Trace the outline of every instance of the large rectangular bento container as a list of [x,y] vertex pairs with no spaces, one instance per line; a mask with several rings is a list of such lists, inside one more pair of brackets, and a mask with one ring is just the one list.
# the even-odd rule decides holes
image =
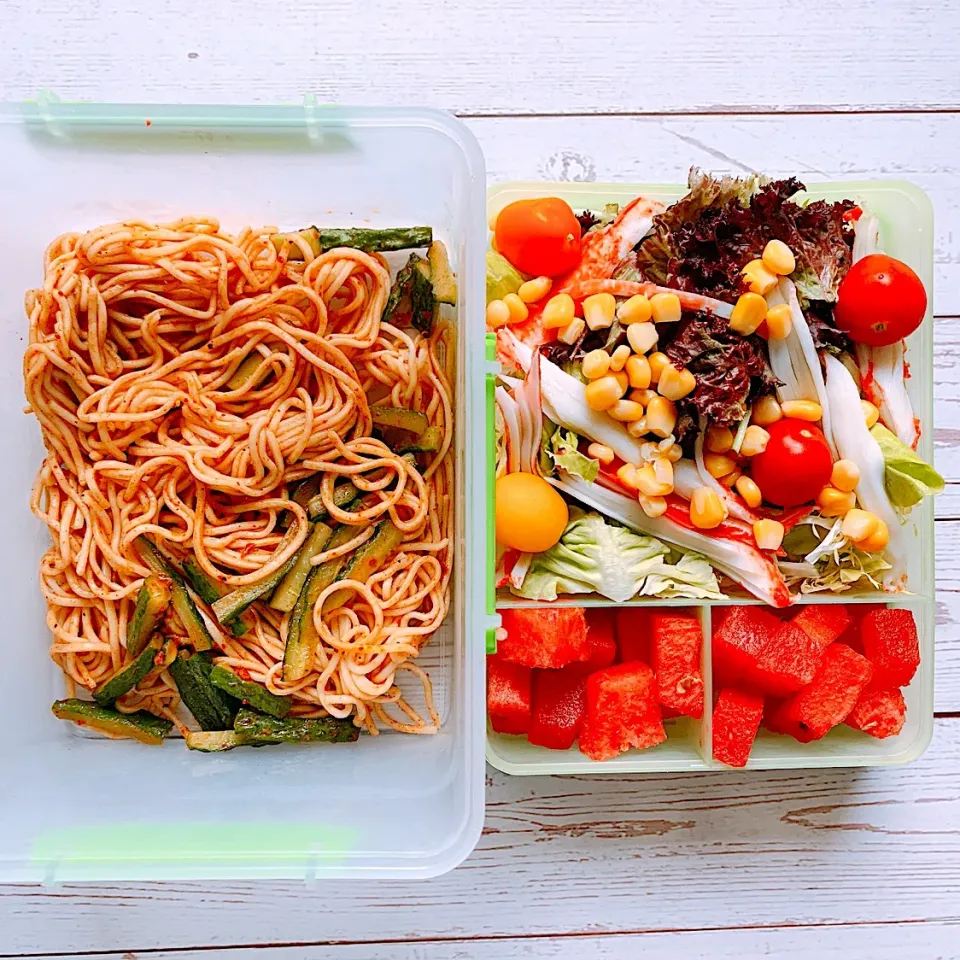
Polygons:
[[[932,738],[934,701],[934,512],[930,497],[912,510],[906,527],[909,544],[907,562],[909,595],[866,591],[836,595],[812,594],[798,597],[798,603],[887,603],[912,610],[920,637],[921,665],[906,691],[907,719],[900,735],[879,741],[841,724],[820,741],[807,744],[761,729],[746,768],[755,769],[873,766],[911,762],[922,754]],[[487,759],[496,768],[513,775],[571,774],[620,775],[626,773],[729,770],[711,755],[713,688],[710,642],[712,630],[727,605],[761,603],[735,590],[727,600],[701,602],[642,599],[628,604],[645,608],[686,607],[700,619],[703,639],[701,661],[705,687],[705,711],[702,721],[684,718],[665,721],[668,740],[648,750],[632,750],[612,760],[597,763],[582,755],[576,745],[564,752],[531,745],[524,737],[498,734],[488,726]],[[880,219],[883,250],[909,264],[919,275],[928,293],[928,312],[918,331],[907,340],[907,360],[911,374],[906,387],[922,428],[918,452],[926,461],[933,462],[933,215],[929,198],[917,186],[899,181],[809,183],[807,197],[834,201],[847,198],[866,204]],[[559,196],[577,210],[601,211],[607,203],[625,204],[640,194],[670,204],[688,192],[683,185],[515,182],[492,185],[488,190],[487,211],[489,219],[510,202],[529,197]],[[497,608],[551,606],[623,607],[594,595],[564,597],[553,604],[533,603],[502,592],[497,597]]]
[[[469,505],[486,502],[484,368],[482,317],[484,161],[476,141],[464,126],[444,112],[316,106],[258,107],[119,106],[67,104],[48,96],[30,104],[0,106],[0,322],[3,336],[0,432],[6,461],[0,476],[0,564],[5,632],[3,669],[0,673],[0,765],[4,780],[0,825],[0,882],[23,881],[213,878],[412,878],[438,875],[454,867],[474,848],[483,822],[483,641],[491,617],[485,606],[485,522]],[[292,230],[305,225],[431,225],[448,246],[459,280],[456,397],[456,551],[450,614],[419,660],[430,672],[443,727],[438,736],[364,735],[356,744],[235,751],[217,756],[191,753],[177,740],[152,749],[133,742],[95,739],[50,715],[50,703],[63,694],[62,678],[48,657],[49,636],[36,573],[49,536],[29,508],[31,486],[44,454],[36,421],[25,415],[20,363],[27,337],[23,293],[43,280],[43,250],[58,234],[125,219],[167,221],[189,213],[215,215],[229,230],[256,223]]]

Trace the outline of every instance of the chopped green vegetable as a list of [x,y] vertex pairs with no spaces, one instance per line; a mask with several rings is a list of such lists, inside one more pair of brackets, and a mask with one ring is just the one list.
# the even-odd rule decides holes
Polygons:
[[457,304],[457,279],[450,266],[447,249],[443,243],[437,240],[432,243],[428,249],[427,256],[430,268],[430,278],[435,299],[439,302],[453,305]]
[[391,323],[398,326],[410,325],[424,333],[429,333],[432,328],[435,304],[433,290],[429,277],[429,263],[415,253],[410,255],[407,263],[398,273],[385,306],[382,321]]
[[235,730],[244,740],[262,743],[348,742],[356,741],[359,737],[359,730],[350,719],[342,719],[330,717],[318,718],[296,718],[278,719],[260,715],[251,710],[241,709],[238,714],[234,726]]
[[372,406],[370,411],[373,422],[376,426],[404,430],[418,436],[424,433],[429,425],[426,415],[421,412],[402,408],[382,406]]
[[96,702],[103,706],[110,705],[118,698],[131,690],[144,679],[154,666],[164,644],[162,635],[154,634],[140,653],[133,659],[122,665],[97,686],[93,694]]
[[214,753],[225,752],[239,746],[248,745],[249,741],[242,735],[231,729],[226,730],[192,731],[185,733],[185,740],[187,747],[191,750],[207,753]]
[[[312,225],[297,232],[310,246],[315,256],[335,247],[351,247],[370,252],[383,252],[428,247],[432,242],[432,228],[425,226],[405,228],[318,228]],[[281,233],[271,237],[277,250],[282,250],[284,243],[291,235]],[[297,246],[291,246],[288,252],[288,261],[302,260],[302,254]]]
[[210,677],[213,667],[208,657],[203,654],[188,655],[185,651],[180,651],[169,670],[184,703],[204,731],[226,730],[231,727],[235,709],[226,693],[211,682]]
[[[182,567],[184,575],[191,587],[204,603],[211,605],[230,591],[227,585],[207,575],[197,562],[191,557],[183,562]],[[239,617],[227,621],[222,625],[228,628],[233,636],[240,637],[246,634],[251,627]]]
[[494,300],[502,299],[510,293],[516,293],[523,282],[523,277],[503,256],[493,250],[488,250],[486,256],[486,300],[487,304]]
[[[364,583],[382,566],[403,540],[403,532],[397,528],[391,520],[385,520],[379,524],[373,536],[357,548],[336,580],[353,580]],[[343,605],[349,598],[350,590],[339,590],[329,595],[324,601],[322,612],[326,613]]]
[[138,594],[135,609],[127,631],[127,653],[134,658],[144,649],[170,603],[172,591],[172,581],[167,577],[157,574],[151,574],[145,580]]
[[552,474],[554,466],[589,482],[596,480],[599,474],[599,461],[588,457],[579,452],[578,446],[580,437],[575,433],[558,427],[550,438],[547,454],[552,462],[551,468],[548,472]]
[[323,551],[332,534],[332,529],[324,523],[315,523],[297,557],[296,562],[277,586],[270,600],[270,606],[278,611],[288,612],[293,609],[305,581],[312,568],[312,559]]
[[441,426],[430,426],[418,437],[413,437],[404,432],[405,439],[398,439],[393,448],[401,455],[411,453],[417,454],[422,453],[431,453],[439,451],[443,440],[443,431]]
[[282,719],[289,711],[293,702],[288,698],[275,695],[258,683],[241,679],[238,675],[228,668],[220,665],[214,665],[209,675],[210,683],[236,699],[248,704],[260,711]]
[[134,739],[146,744],[159,745],[169,733],[173,726],[172,722],[144,711],[127,714],[123,714],[110,708],[87,701],[72,698],[56,701],[52,707],[52,712],[60,719],[69,720],[80,726],[88,727],[108,734]]
[[[346,509],[360,496],[360,492],[349,480],[336,486],[333,493],[333,502],[339,509]],[[326,521],[329,515],[321,497],[318,493],[305,505],[310,520],[315,522]]]
[[255,351],[246,357],[228,381],[226,385],[229,390],[234,391],[250,386],[255,389],[265,379],[271,368],[266,359],[259,353]]
[[899,508],[908,508],[920,502],[924,497],[941,493],[944,488],[944,480],[932,466],[928,464],[886,427],[877,423],[870,430],[880,449],[884,459],[884,486],[891,503]]

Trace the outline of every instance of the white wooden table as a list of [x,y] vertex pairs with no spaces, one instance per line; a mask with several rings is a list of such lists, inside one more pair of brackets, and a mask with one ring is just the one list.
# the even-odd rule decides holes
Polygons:
[[358,103],[422,103],[450,109],[465,118],[485,149],[489,180],[524,178],[678,181],[692,163],[717,171],[760,170],[815,179],[909,178],[930,192],[936,208],[936,463],[951,485],[938,502],[937,732],[926,756],[912,767],[888,770],[694,775],[608,780],[508,777],[489,770],[486,830],[474,855],[448,877],[415,884],[182,883],[0,888],[0,954],[231,958],[422,958],[775,956],[900,958],[960,957],[960,68],[960,7],[948,0],[818,0],[783,4],[760,0],[608,0],[603,4],[550,0],[450,4],[434,0],[300,0],[278,4],[245,0],[98,0],[0,0],[0,98],[24,99],[48,88],[64,98],[145,102],[295,102],[308,90],[325,100]]

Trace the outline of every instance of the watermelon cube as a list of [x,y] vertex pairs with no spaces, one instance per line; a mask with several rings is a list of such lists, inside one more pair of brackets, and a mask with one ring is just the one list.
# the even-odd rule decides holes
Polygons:
[[853,709],[872,676],[873,668],[869,661],[844,644],[835,643],[826,648],[820,666],[811,682],[800,690],[789,696],[767,713],[764,724],[772,731],[788,734],[802,742],[809,742],[822,738],[835,726],[843,722]]
[[755,686],[757,663],[760,653],[770,642],[781,625],[781,621],[763,608],[747,606],[730,607],[714,631],[712,639],[713,670],[718,684],[741,687],[745,685]]
[[791,622],[781,622],[759,652],[753,669],[746,679],[747,683],[760,692],[777,697],[785,696],[798,690],[812,680],[822,659],[824,649],[818,640],[813,639],[803,630]]
[[617,656],[617,646],[615,637],[614,610],[593,608],[585,611],[587,626],[587,642],[590,649],[590,655],[586,663],[593,669],[603,669],[613,664]]
[[859,653],[864,654],[861,638],[861,629],[864,618],[874,611],[886,609],[884,604],[852,604],[847,607],[850,623],[845,631],[838,639]]
[[695,617],[665,613],[655,613],[651,618],[651,665],[657,681],[657,693],[660,704],[684,715],[699,719],[703,716],[704,702],[704,688],[700,662],[701,656],[702,635],[699,620]]
[[718,696],[713,715],[713,743],[712,754],[714,758],[731,767],[745,767],[759,728],[764,708],[764,699],[760,696],[731,688],[723,688]]
[[487,656],[487,705],[493,729],[500,733],[519,735],[527,732],[531,719],[532,693],[531,687],[532,673],[530,668],[510,662],[497,655]]
[[865,616],[861,625],[861,638],[865,656],[874,664],[874,682],[877,687],[903,687],[910,683],[920,663],[919,640],[913,614],[907,609],[882,609],[872,611]]
[[902,692],[896,688],[880,689],[871,684],[863,693],[844,722],[851,727],[878,739],[882,739],[899,734],[904,725],[906,717],[906,705]]
[[582,753],[594,760],[611,759],[632,747],[643,749],[657,744],[666,739],[657,698],[656,680],[650,666],[634,661],[615,666],[593,673],[587,680],[587,708],[580,734],[579,746]]
[[532,716],[528,732],[528,739],[530,743],[552,749],[565,750],[570,748],[578,736],[586,710],[586,688],[591,669],[587,664],[574,663],[560,669],[534,671]]
[[795,626],[800,628],[812,639],[816,641],[824,648],[837,640],[852,622],[845,606],[837,604],[806,605],[791,621]]
[[619,662],[637,661],[649,664],[651,655],[650,650],[650,612],[641,608],[633,607],[623,607],[616,612],[615,628]]
[[583,609],[558,607],[547,609],[511,609],[501,611],[501,622],[506,634],[504,639],[498,640],[497,655],[505,660],[528,667],[547,668],[560,668],[573,662],[586,661],[591,657],[592,651],[587,639],[587,624]]

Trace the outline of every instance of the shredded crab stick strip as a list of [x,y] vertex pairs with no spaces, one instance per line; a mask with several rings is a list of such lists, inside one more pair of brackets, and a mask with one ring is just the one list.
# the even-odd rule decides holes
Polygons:
[[[640,441],[632,438],[622,426],[605,414],[594,411],[588,406],[585,397],[585,385],[576,378],[567,374],[545,358],[540,357],[540,390],[544,409],[550,420],[578,434],[610,447],[623,461],[636,464],[643,462]],[[532,367],[533,352],[530,347],[515,338],[507,331],[506,340],[519,366],[528,373]]]
[[703,555],[719,570],[757,597],[774,606],[783,607],[790,605],[792,597],[775,562],[745,540],[713,536],[683,527],[664,516],[652,519],[646,515],[634,497],[619,493],[562,472],[553,482],[560,489],[587,505],[633,529]]
[[[696,463],[685,457],[674,464],[674,492],[685,499],[690,501],[694,491],[705,483]],[[751,524],[760,519],[761,515],[754,512],[729,490],[707,473],[710,481],[708,485],[717,492],[729,515],[744,522]]]
[[541,392],[541,369],[539,348],[537,348],[526,377],[521,386],[515,390],[515,396],[521,411],[521,421],[524,433],[521,449],[521,459],[520,470],[539,475],[539,454],[543,425],[542,397]]
[[[887,346],[877,347],[857,343],[856,348],[857,361],[861,374],[863,391],[866,398],[877,406],[884,424],[895,433],[902,442],[915,450],[920,436],[918,425],[906,388],[905,345],[903,340]],[[865,211],[855,223],[854,234],[853,261],[857,262],[867,255],[879,252],[879,222],[876,216]]]
[[[772,370],[782,384],[777,390],[780,401],[812,399],[817,395],[816,387],[805,356],[796,325],[792,323],[789,335],[784,339],[768,339],[768,351]],[[769,308],[787,303],[778,285],[767,294],[766,299]]]
[[840,360],[828,354],[826,360],[828,394],[835,416],[835,435],[839,456],[856,463],[860,471],[860,478],[856,488],[856,495],[863,509],[871,511],[886,524],[890,536],[885,556],[892,566],[885,579],[893,590],[901,586],[906,573],[903,559],[907,550],[899,516],[891,505],[884,487],[884,458],[862,415],[860,394],[852,376]]
[[507,453],[507,473],[519,472],[520,465],[521,428],[517,403],[504,387],[498,386],[495,391],[495,398],[503,418],[505,442]]

